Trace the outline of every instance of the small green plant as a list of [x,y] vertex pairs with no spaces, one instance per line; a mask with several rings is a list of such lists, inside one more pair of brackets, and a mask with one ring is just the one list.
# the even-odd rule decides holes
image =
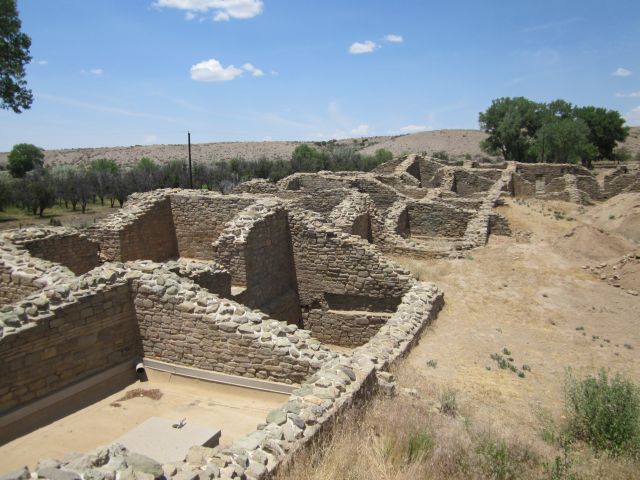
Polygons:
[[456,416],[458,412],[457,397],[457,392],[451,389],[447,389],[441,393],[440,398],[440,412],[444,414],[452,417]]
[[523,472],[527,464],[535,463],[536,459],[534,454],[527,447],[520,445],[511,445],[502,439],[497,439],[489,434],[484,434],[479,439],[476,451],[481,460],[481,466],[484,474],[484,478],[489,478],[497,480],[515,480],[521,478]]
[[527,364],[523,364],[522,369],[524,371],[532,372],[531,371],[531,367]]
[[581,380],[576,380],[568,371],[566,383],[566,405],[568,421],[568,431],[572,437],[590,444],[596,451],[601,450],[606,451],[614,455],[627,454],[640,455],[640,391],[634,383],[618,374],[611,379],[603,369],[599,372],[598,376],[589,376]]
[[573,463],[570,454],[570,442],[566,437],[562,437],[558,441],[561,451],[561,455],[556,455],[553,461],[546,463],[546,470],[549,480],[575,480],[577,477],[572,472]]
[[432,360],[427,361],[427,366],[431,368],[437,368],[438,361],[434,359],[430,359]]
[[611,214],[610,216],[609,214],[609,219],[612,220],[616,218],[615,215]]
[[511,355],[511,353],[505,346],[502,351],[504,355],[509,356]]
[[577,328],[576,326],[576,331],[583,331],[585,330],[583,326],[578,326]]
[[426,429],[422,429],[410,434],[407,442],[406,455],[407,463],[412,463],[423,460],[427,456],[434,446],[434,441],[431,435]]

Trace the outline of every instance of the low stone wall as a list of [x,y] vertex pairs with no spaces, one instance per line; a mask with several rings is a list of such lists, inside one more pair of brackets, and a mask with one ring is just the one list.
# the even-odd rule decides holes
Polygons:
[[170,261],[165,263],[165,267],[170,271],[182,277],[193,280],[198,285],[211,293],[214,293],[222,297],[227,298],[231,298],[231,274],[225,268],[213,261],[202,261],[187,259],[180,259],[177,261]]
[[84,274],[99,265],[99,245],[80,232],[74,229],[59,227],[52,228],[48,227],[39,227],[16,230],[11,236],[11,240],[14,244],[27,249],[31,255],[42,259],[61,264],[68,268],[76,275]]
[[497,179],[502,173],[500,170],[483,170],[479,172],[475,172],[470,170],[459,168],[455,170],[453,191],[460,195],[465,196],[471,195],[480,192],[486,192],[491,188]]
[[131,194],[122,209],[91,227],[87,231],[92,240],[99,243],[101,259],[105,261],[129,261],[141,259],[147,259],[155,261],[164,261],[178,256],[178,250],[169,197],[173,190],[165,189],[151,192]]
[[465,210],[450,206],[444,203],[432,201],[422,201],[420,202],[408,202],[407,207],[411,235],[434,237],[457,238],[462,238],[466,230],[469,221],[474,214],[472,210]]
[[[61,265],[44,260],[32,257],[30,253],[24,248],[17,246],[13,241],[14,236],[20,239],[24,238],[26,232],[22,230],[10,230],[0,234],[0,306],[10,304],[20,300],[48,286],[66,282],[73,278],[73,272]],[[0,338],[4,326],[0,322]]]
[[631,192],[640,192],[640,169],[636,168],[635,170],[631,169],[626,166],[621,166],[604,178],[604,195],[608,198],[622,193]]
[[99,269],[82,277],[72,286],[62,285],[54,286],[17,303],[2,313],[3,336],[0,340],[0,413],[4,413],[16,407],[45,396],[82,379],[135,357],[139,352],[137,331],[128,286],[122,275],[108,269]]
[[311,331],[314,337],[324,343],[348,347],[353,347],[362,345],[369,341],[389,319],[391,314],[375,313],[363,311],[310,310],[305,318],[305,328]]
[[337,356],[312,339],[309,332],[273,319],[230,300],[223,300],[185,279],[175,276],[167,276],[162,265],[149,264],[140,271],[131,273],[133,300],[145,357],[201,369],[292,384],[303,382],[326,361]]

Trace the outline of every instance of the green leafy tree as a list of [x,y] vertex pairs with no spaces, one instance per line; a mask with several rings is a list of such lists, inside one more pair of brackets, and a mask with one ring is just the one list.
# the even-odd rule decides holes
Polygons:
[[17,200],[21,203],[23,207],[30,211],[34,215],[38,214],[41,218],[45,209],[53,206],[55,201],[55,191],[52,180],[50,176],[45,169],[40,168],[27,172],[23,179],[19,179],[16,191]]
[[36,146],[31,144],[22,143],[14,146],[8,156],[8,169],[12,176],[20,178],[24,177],[26,173],[36,168],[41,168],[44,160],[44,154],[43,150]]
[[293,171],[296,172],[300,171],[305,172],[313,172],[323,170],[327,161],[327,156],[322,152],[306,144],[302,144],[296,147],[292,155],[292,160],[291,160]]
[[100,200],[102,206],[104,203],[104,198],[107,197],[111,199],[111,207],[114,207],[114,192],[116,177],[119,172],[119,166],[114,160],[108,159],[96,159],[91,162],[89,172],[90,179],[94,186],[96,194]]
[[542,124],[543,114],[543,105],[521,97],[512,98],[504,97],[493,101],[491,106],[484,112],[480,113],[479,118],[481,129],[488,134],[488,138],[482,142],[481,146],[483,150],[490,154],[501,154],[505,160],[527,161],[532,139]]
[[627,137],[629,133],[629,128],[624,125],[625,121],[617,111],[591,106],[575,108],[575,116],[585,122],[589,129],[589,140],[597,149],[597,156],[600,160],[605,158],[609,159],[613,158],[613,151],[618,142],[624,141]]
[[374,156],[375,161],[379,164],[387,162],[392,160],[393,158],[393,153],[386,149],[383,148],[376,150]]
[[540,162],[555,163],[576,163],[581,162],[588,167],[597,154],[596,147],[588,141],[589,129],[582,120],[568,117],[545,123],[537,132],[535,141],[531,148],[533,156]]
[[0,211],[4,211],[4,208],[11,203],[12,199],[13,189],[13,183],[15,180],[6,172],[0,172]]
[[25,65],[31,61],[29,50],[31,43],[29,36],[21,32],[21,22],[18,15],[16,0],[0,0],[0,109],[12,109],[16,114],[30,108],[33,100],[32,92],[27,87],[25,76]]

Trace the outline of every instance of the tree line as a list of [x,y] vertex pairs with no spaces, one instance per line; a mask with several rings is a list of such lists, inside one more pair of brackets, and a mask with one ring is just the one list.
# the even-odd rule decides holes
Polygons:
[[625,140],[630,132],[624,120],[617,111],[591,106],[579,107],[563,100],[556,100],[549,103],[535,102],[523,97],[504,97],[494,100],[486,111],[479,114],[479,121],[481,129],[488,134],[488,138],[482,142],[481,147],[489,154],[502,155],[505,160],[513,160],[523,162],[580,163],[590,168],[594,160],[615,159],[615,150],[617,143]]
[[[187,163],[181,160],[175,160],[160,164],[148,158],[141,158],[131,167],[122,167],[112,159],[98,159],[85,166],[73,165],[44,166],[44,151],[32,144],[18,144],[9,152],[6,172],[0,172],[0,211],[9,205],[15,205],[33,214],[42,216],[44,211],[57,203],[75,211],[84,212],[90,203],[107,204],[111,207],[122,206],[130,193],[145,192],[160,188],[189,188],[190,181]],[[380,148],[373,156],[362,155],[352,147],[338,146],[330,143],[319,149],[303,144],[295,149],[290,159],[271,160],[264,158],[254,161],[237,158],[212,162],[195,162],[192,167],[193,187],[199,189],[216,190],[224,193],[243,181],[259,178],[275,182],[295,172],[316,172],[321,170],[340,171],[370,171],[378,165],[393,158],[392,152]]]

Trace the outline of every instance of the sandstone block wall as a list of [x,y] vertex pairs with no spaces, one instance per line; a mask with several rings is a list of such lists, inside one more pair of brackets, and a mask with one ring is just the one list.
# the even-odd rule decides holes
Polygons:
[[240,212],[233,221],[229,222],[214,247],[216,257],[232,274],[233,286],[242,286],[246,288],[238,299],[249,307],[258,309],[281,320],[298,323],[300,319],[300,308],[297,298],[297,282],[294,264],[291,238],[286,210],[276,201],[265,201],[257,203]]
[[167,362],[195,367],[201,369],[286,383],[301,383],[321,366],[322,362],[337,355],[310,339],[309,332],[299,329],[294,325],[270,319],[265,315],[230,300],[225,300],[179,278],[163,278],[152,273],[145,273],[132,280],[133,298],[145,356]]
[[391,314],[375,313],[364,311],[354,311],[346,312],[330,310],[326,311],[314,309],[310,311],[305,319],[305,327],[313,332],[313,336],[324,343],[349,347],[354,347],[362,345],[369,341],[389,319]]
[[452,190],[460,195],[465,196],[474,194],[480,192],[487,192],[493,185],[502,172],[497,170],[494,172],[498,173],[491,176],[492,170],[484,170],[480,172],[474,172],[463,169],[456,169],[454,175],[454,185]]
[[450,206],[444,203],[422,201],[424,202],[410,202],[407,206],[411,235],[432,237],[461,238],[465,233],[468,223],[474,212],[469,210],[464,210]]
[[207,192],[185,192],[171,195],[171,208],[177,243],[177,250],[181,257],[209,260],[215,259],[212,244],[217,239],[224,229],[226,223],[233,219],[235,215],[256,201],[248,196],[227,195],[224,196]]
[[59,263],[67,267],[76,275],[81,275],[91,270],[99,265],[99,246],[97,242],[91,240],[84,235],[77,232],[58,235],[51,235],[44,238],[28,241],[23,244],[26,249],[34,256],[53,262]]
[[177,257],[178,253],[176,237],[169,197],[171,190],[166,189],[150,192],[133,194],[128,198],[124,208],[117,213],[101,221],[88,229],[88,233],[93,240],[100,244],[100,257],[106,261],[129,261],[141,259],[147,259],[155,261],[162,261]]
[[[43,237],[51,234],[51,229],[29,228],[30,229],[11,230],[0,233],[0,306],[14,303],[47,286],[65,282],[73,278],[73,273],[67,267],[41,259],[33,257],[20,243],[28,239]],[[0,337],[3,327],[0,323]]]
[[362,239],[341,232],[308,212],[290,211],[290,225],[293,242],[294,257],[301,305],[305,311],[315,308],[328,309],[326,294],[343,295],[366,298],[381,299],[396,304],[409,287],[408,282],[410,274],[389,261]]
[[0,339],[0,413],[45,396],[82,379],[135,357],[139,352],[137,330],[128,286],[121,282],[110,285],[104,285],[95,291],[76,291],[71,293],[68,287],[58,286],[51,294],[59,296],[59,305],[48,303],[51,296],[37,295],[19,303],[13,310],[4,314],[3,321],[5,325],[15,319],[15,324],[20,324],[20,317],[28,318],[28,322],[19,330]]

